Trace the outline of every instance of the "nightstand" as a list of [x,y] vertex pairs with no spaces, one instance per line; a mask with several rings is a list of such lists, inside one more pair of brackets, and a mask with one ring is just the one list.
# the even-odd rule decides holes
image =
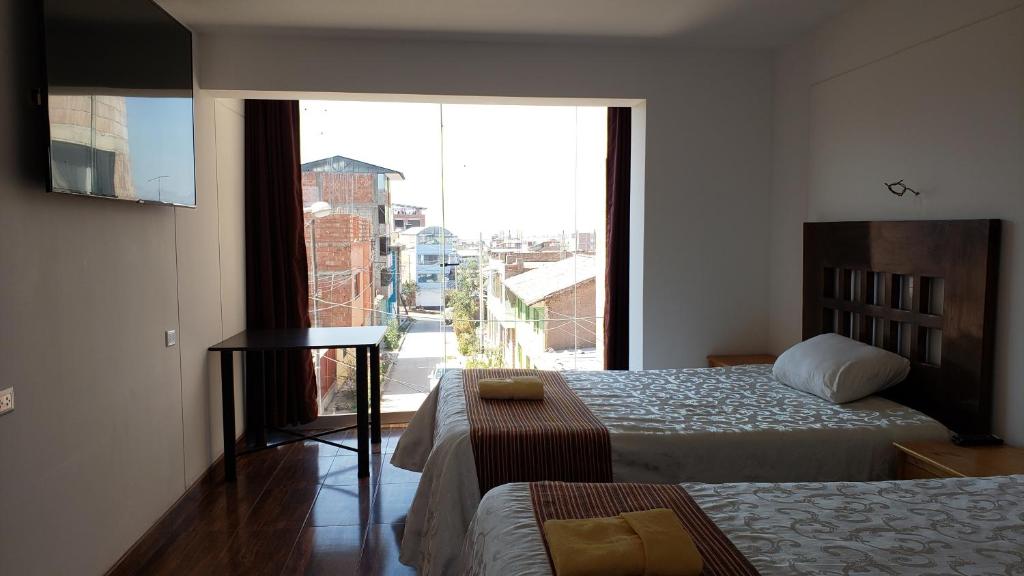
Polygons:
[[777,356],[766,354],[753,354],[751,355],[708,355],[707,359],[709,367],[725,367],[755,364],[774,364]]
[[989,446],[963,447],[947,442],[895,442],[894,446],[900,451],[900,459],[898,475],[899,479],[911,479],[994,476],[999,475],[1024,474],[1024,448],[1005,446]]

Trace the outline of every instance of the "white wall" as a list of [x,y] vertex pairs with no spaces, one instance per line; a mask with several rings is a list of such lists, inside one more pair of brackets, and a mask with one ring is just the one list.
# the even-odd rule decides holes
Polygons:
[[[215,370],[204,348],[241,326],[239,265],[241,188],[235,181],[218,189],[213,165],[213,99],[197,101],[198,210],[176,209],[45,193],[45,140],[40,111],[30,102],[30,89],[41,84],[34,3],[2,0],[0,4],[0,74],[5,88],[0,95],[0,196],[0,388],[15,386],[16,410],[0,418],[0,572],[7,574],[92,574],[104,572],[172,505],[221,448],[208,431],[219,427],[219,418],[211,417],[209,374]],[[178,347],[164,347],[164,329],[180,329]],[[231,212],[221,219],[219,203]]]
[[[1024,290],[1024,241],[1020,227],[1024,214],[1024,3],[1019,1],[889,0],[862,3],[775,56],[775,74],[770,309],[772,346],[776,353],[800,339],[801,223],[806,220],[1001,218],[1004,222],[995,370],[996,430],[1012,442],[1024,443],[1024,341],[1019,329],[1024,323],[1024,306],[1015,301]],[[901,178],[923,194],[918,198],[892,196],[881,183]]]
[[[245,329],[244,215],[243,191],[244,181],[244,114],[242,101],[217,99],[200,90],[196,99],[197,210],[177,209],[176,230],[181,341],[190,344],[181,346],[183,421],[186,485],[194,482],[223,451],[219,356],[207,351],[206,347]],[[235,354],[236,397],[241,399],[241,358]],[[236,428],[239,434],[243,426],[241,402],[236,402]]]
[[764,54],[695,51],[664,44],[516,43],[451,42],[424,40],[351,39],[321,34],[262,34],[222,31],[200,37],[201,87],[213,90],[282,91],[337,93],[505,97],[644,99],[646,104],[645,195],[642,206],[644,260],[642,270],[642,317],[636,319],[644,356],[630,358],[632,367],[703,366],[706,354],[717,352],[756,352],[768,346],[766,274],[771,131],[770,58]]

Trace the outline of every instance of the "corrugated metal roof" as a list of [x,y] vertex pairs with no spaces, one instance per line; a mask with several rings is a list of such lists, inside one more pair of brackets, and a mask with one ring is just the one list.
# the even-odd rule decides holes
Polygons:
[[595,257],[587,255],[575,255],[560,261],[547,263],[542,266],[515,276],[505,281],[505,287],[514,293],[527,305],[532,305],[587,280],[595,278],[596,274]]
[[384,174],[399,180],[404,180],[404,175],[399,171],[338,155],[321,159],[301,164],[301,172],[313,172],[318,171],[322,172],[345,173],[380,174]]

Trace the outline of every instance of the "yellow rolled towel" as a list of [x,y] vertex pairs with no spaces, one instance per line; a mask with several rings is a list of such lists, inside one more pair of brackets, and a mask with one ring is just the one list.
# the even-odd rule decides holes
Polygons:
[[544,523],[544,534],[557,576],[698,576],[703,571],[703,560],[692,539],[673,511],[666,509],[656,509],[640,512],[624,513],[617,517],[574,520],[549,520]]
[[683,526],[675,512],[668,509],[661,508],[644,511],[625,513],[620,515],[638,536],[643,544],[645,560],[644,576],[697,576],[703,571],[703,560],[690,535]]
[[517,400],[543,400],[544,396],[543,382],[535,376],[523,376],[511,378],[485,378],[478,381],[479,394],[481,398],[488,399]]
[[620,517],[577,520],[549,520],[544,523],[544,533],[555,570],[556,576],[642,576],[644,572],[644,554],[642,542],[626,521]]

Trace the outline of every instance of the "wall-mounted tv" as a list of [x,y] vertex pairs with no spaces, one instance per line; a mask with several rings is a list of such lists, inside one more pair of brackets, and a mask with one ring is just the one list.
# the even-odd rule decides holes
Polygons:
[[196,205],[193,113],[192,39],[190,31],[151,0],[43,0],[49,141],[49,191],[149,203],[188,206]]

